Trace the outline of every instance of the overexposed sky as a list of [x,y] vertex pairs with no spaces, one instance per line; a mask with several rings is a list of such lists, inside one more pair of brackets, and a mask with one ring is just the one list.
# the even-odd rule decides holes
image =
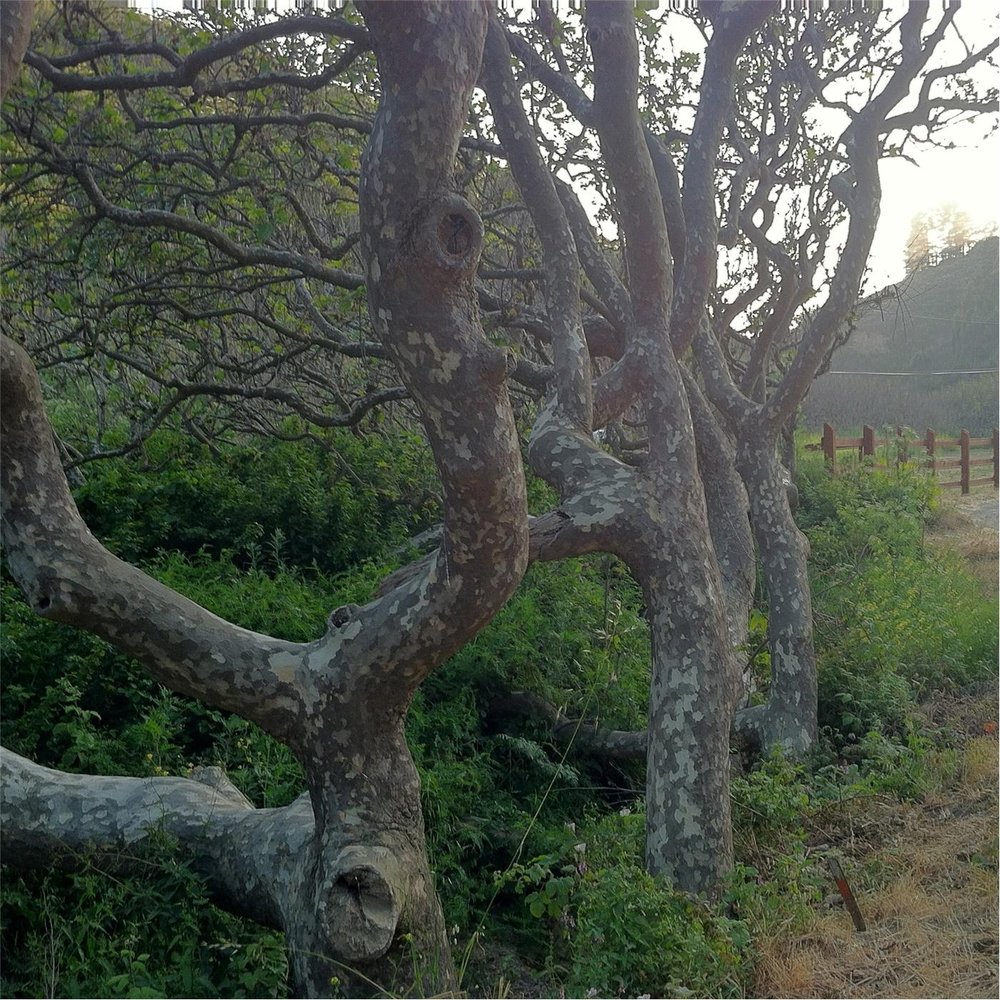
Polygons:
[[918,213],[933,211],[951,204],[968,215],[976,229],[1000,225],[1000,135],[995,134],[986,141],[950,150],[922,150],[918,166],[901,160],[883,162],[881,169],[883,195],[879,226],[869,262],[870,272],[866,290],[872,291],[901,279],[904,273],[903,258],[913,216]]
[[[1000,226],[1000,133],[987,137],[989,123],[984,120],[959,126],[940,136],[939,142],[953,143],[955,148],[946,149],[909,142],[906,152],[916,163],[900,158],[881,162],[882,198],[879,224],[869,260],[869,272],[862,292],[872,292],[905,277],[904,257],[913,216],[951,206],[966,213],[975,230]],[[1000,34],[1000,4],[995,0],[964,0],[947,35],[932,58],[931,68],[944,59],[950,64],[960,63],[967,53],[964,42],[975,49],[981,48]],[[660,50],[669,57],[683,51],[703,51],[704,43],[687,17],[666,15],[667,34]],[[979,84],[1000,85],[1000,73],[986,66],[976,71]],[[883,6],[897,17],[904,13],[909,0],[881,0]],[[946,0],[931,2],[929,23],[937,21]],[[844,127],[846,120],[835,123],[839,113],[820,111],[818,115],[829,115],[834,135]],[[898,110],[902,111],[912,106],[912,99],[903,101]],[[667,5],[661,1],[658,9],[666,13]],[[941,93],[937,86],[931,93]]]
[[[909,151],[918,163],[912,164],[902,160],[884,161],[881,167],[883,195],[879,226],[869,263],[870,271],[866,290],[872,291],[899,280],[904,274],[903,259],[913,216],[921,212],[931,212],[949,205],[965,212],[976,230],[1000,225],[1000,133],[988,134],[990,123],[997,121],[994,115],[982,117],[980,121],[957,127],[944,137],[956,146],[950,150],[914,146]],[[954,22],[965,41],[974,48],[981,48],[1000,35],[1000,7],[995,0],[965,0],[958,12]],[[961,61],[966,51],[952,33],[945,41],[945,52],[949,62]],[[990,67],[982,67],[978,74],[980,83],[1000,86],[1000,72]],[[892,7],[902,7],[902,0],[887,0]],[[941,5],[931,3],[932,17]]]

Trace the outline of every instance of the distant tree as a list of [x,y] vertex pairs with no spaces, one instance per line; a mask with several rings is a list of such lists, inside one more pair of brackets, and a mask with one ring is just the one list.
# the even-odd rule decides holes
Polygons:
[[976,227],[967,213],[951,202],[934,211],[917,213],[912,220],[905,255],[907,272],[912,273],[921,267],[937,264],[942,260],[965,255],[974,244],[992,233],[996,227],[990,226]]
[[971,220],[966,212],[956,208],[953,204],[942,209],[938,227],[942,230],[942,256],[960,256],[964,255],[977,238]]
[[908,274],[931,264],[932,250],[930,234],[930,220],[927,213],[921,212],[913,216],[905,252],[905,265]]

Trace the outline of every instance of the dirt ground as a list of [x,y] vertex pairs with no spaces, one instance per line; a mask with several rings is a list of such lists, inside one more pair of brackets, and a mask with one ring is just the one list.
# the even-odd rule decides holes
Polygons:
[[963,496],[954,491],[942,495],[941,504],[929,529],[927,539],[931,544],[960,554],[966,559],[969,570],[995,595],[998,591],[998,522],[1000,515],[999,492],[991,487],[976,487],[969,495]]
[[[858,933],[836,892],[831,894],[806,931],[763,941],[757,997],[898,998],[996,998],[998,994],[998,790],[997,693],[994,688],[977,697],[939,699],[923,707],[931,724],[950,733],[953,757],[938,787],[913,804],[888,799],[843,805],[815,832],[816,846],[839,853],[868,928]],[[929,543],[960,552],[987,588],[997,589],[997,492],[989,488],[965,497],[948,495],[928,534]]]

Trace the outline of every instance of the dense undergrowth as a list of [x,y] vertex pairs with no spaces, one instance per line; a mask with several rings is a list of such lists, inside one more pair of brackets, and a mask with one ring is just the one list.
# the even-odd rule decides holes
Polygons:
[[[818,465],[802,470],[800,522],[810,538],[820,665],[821,742],[808,760],[793,763],[775,755],[750,767],[736,758],[733,788],[738,867],[718,900],[692,900],[642,871],[642,768],[609,763],[552,740],[543,723],[509,710],[510,693],[528,691],[565,711],[621,730],[643,726],[648,678],[648,639],[640,594],[616,560],[600,557],[535,567],[496,621],[424,684],[413,704],[407,732],[422,778],[429,847],[466,990],[480,995],[743,996],[753,982],[756,940],[799,922],[829,886],[821,861],[807,846],[809,819],[838,801],[887,794],[915,798],[954,763],[954,749],[913,714],[918,700],[934,691],[975,687],[994,675],[996,660],[997,608],[956,560],[923,543],[936,500],[927,478],[907,470],[829,478]],[[405,539],[434,521],[432,474],[417,442],[342,435],[333,454],[286,442],[210,454],[165,434],[153,442],[142,463],[117,459],[91,468],[77,494],[86,518],[111,548],[206,607],[244,626],[299,641],[320,634],[332,606],[365,600],[384,572],[408,557]],[[142,848],[139,875],[114,872],[4,874],[2,994],[8,996],[283,996],[282,937],[217,910],[166,838]],[[300,769],[287,750],[246,722],[175,696],[148,679],[137,665],[94,637],[35,618],[8,581],[3,582],[3,744],[47,765],[74,771],[145,775],[183,774],[199,763],[219,764],[258,806],[284,805],[302,791]],[[746,653],[765,688],[768,661],[753,642]],[[767,621],[763,596],[753,631]]]

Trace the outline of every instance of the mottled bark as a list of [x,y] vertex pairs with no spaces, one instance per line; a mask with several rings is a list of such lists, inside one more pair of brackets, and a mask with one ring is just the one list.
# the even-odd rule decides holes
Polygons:
[[303,682],[310,664],[329,656],[325,640],[305,646],[269,638],[231,625],[113,556],[97,541],[81,519],[69,491],[51,429],[43,407],[41,388],[29,357],[5,336],[0,345],[0,416],[5,454],[0,472],[3,500],[1,526],[8,564],[34,610],[42,616],[90,630],[144,661],[151,674],[174,690],[227,710],[240,712],[277,735],[296,730],[304,721]]
[[563,418],[588,435],[592,425],[592,377],[580,311],[580,263],[571,228],[551,174],[536,143],[511,70],[511,56],[502,27],[494,13],[489,26],[482,76],[501,143],[507,156],[508,165],[535,224],[545,262],[547,310],[554,352],[556,379],[555,401]]
[[[633,552],[628,564],[644,588],[651,634],[652,670],[649,705],[646,798],[646,864],[649,871],[670,877],[680,888],[694,892],[711,891],[731,868],[733,860],[729,794],[729,735],[738,689],[738,674],[726,616],[723,594],[708,530],[700,484],[695,476],[687,490],[675,483],[649,483],[657,496],[668,497],[642,535],[641,551]],[[654,507],[654,500],[647,494],[646,504]]]
[[817,733],[817,679],[808,566],[808,543],[794,521],[783,468],[778,459],[773,441],[758,436],[749,428],[747,437],[740,441],[737,460],[750,497],[753,531],[757,544],[768,609],[768,640],[771,664],[771,685],[767,703],[740,711],[735,722],[735,729],[761,750],[776,745],[798,754],[814,744]]
[[138,844],[158,830],[178,840],[195,870],[204,875],[215,898],[229,909],[271,927],[282,928],[284,911],[295,905],[297,860],[313,834],[313,816],[307,798],[282,809],[257,810],[215,769],[202,769],[190,778],[131,778],[68,774],[40,766],[6,749],[0,752],[4,863],[16,867],[60,867],[73,870],[85,856],[105,870],[127,870],[131,858],[125,848]]
[[671,336],[675,351],[680,355],[689,347],[696,335],[710,293],[717,281],[718,249],[718,221],[715,167],[721,138],[733,97],[735,61],[747,39],[777,8],[773,0],[752,3],[704,5],[714,29],[705,54],[705,65],[695,121],[685,157],[684,182],[681,194],[685,232],[684,252],[671,319]]
[[36,0],[17,0],[17,2],[0,3],[0,102],[4,98],[16,79],[29,41]]
[[735,445],[703,395],[694,378],[685,371],[684,382],[691,411],[697,451],[699,472],[705,493],[709,528],[722,580],[730,639],[734,648],[744,643],[747,637],[749,612],[752,607],[756,577],[756,560],[750,523],[747,490],[737,470]]
[[[128,871],[137,860],[133,848],[150,836],[165,833],[176,840],[194,870],[203,875],[216,903],[231,911],[286,933],[295,996],[370,995],[381,990],[408,993],[417,985],[433,989],[446,979],[433,964],[440,917],[424,855],[421,829],[372,837],[362,830],[363,844],[348,835],[325,866],[309,797],[305,796],[283,809],[256,809],[214,768],[199,769],[191,778],[130,778],[67,774],[40,766],[4,749],[0,758],[4,862],[22,868],[78,868],[82,860],[112,872]],[[401,926],[411,928],[412,946],[400,952],[391,948]]]
[[642,390],[649,439],[649,458],[634,484],[634,496],[619,523],[620,552],[646,593],[652,650],[652,674],[649,705],[646,810],[646,864],[650,871],[671,877],[682,888],[698,892],[713,887],[732,866],[732,843],[729,815],[729,729],[737,693],[735,658],[729,633],[722,580],[709,528],[705,493],[699,473],[693,422],[680,368],[672,350],[669,333],[672,296],[672,262],[662,200],[637,108],[638,49],[633,18],[627,6],[607,3],[586,7],[588,38],[594,58],[594,116],[608,172],[616,192],[628,270],[632,321],[622,364],[631,357],[637,364],[631,381]]
[[434,557],[365,606],[340,609],[323,637],[306,645],[279,641],[226,623],[109,554],[82,523],[66,485],[32,365],[18,345],[3,340],[3,536],[10,567],[38,614],[96,632],[140,660],[157,679],[173,689],[254,720],[292,748],[304,768],[309,800],[280,811],[251,810],[235,796],[175,778],[158,782],[63,775],[9,756],[10,792],[4,802],[3,847],[8,857],[43,864],[85,842],[109,846],[161,823],[186,847],[223,904],[285,929],[295,996],[437,993],[454,988],[454,969],[426,855],[419,782],[404,736],[405,714],[417,684],[492,618],[524,574],[528,550],[526,503],[520,450],[506,389],[507,357],[487,343],[480,327],[474,282],[483,226],[471,206],[449,190],[450,172],[481,60],[487,20],[486,5],[427,2],[363,6],[382,75],[383,95],[365,157],[360,213],[371,311],[380,338],[423,415],[445,496],[442,544]]
[[[28,61],[55,89],[123,92],[192,85],[198,94],[226,94],[227,73],[208,83],[209,69],[256,42],[310,30],[345,38],[377,55],[382,93],[363,161],[359,206],[366,289],[380,356],[393,362],[422,417],[441,477],[444,517],[439,549],[387,580],[369,605],[337,609],[324,636],[309,644],[286,643],[227,624],[113,557],[92,537],[72,504],[28,357],[12,343],[3,345],[3,532],[11,570],[40,615],[92,630],[132,654],[170,688],[252,719],[292,747],[305,771],[309,797],[283,810],[254,810],[216,773],[195,781],[73,777],[6,755],[3,848],[16,863],[67,863],[87,843],[106,856],[160,824],[182,843],[222,904],[286,930],[296,996],[348,993],[450,991],[455,978],[424,848],[419,782],[402,733],[407,709],[418,683],[492,618],[518,583],[527,562],[605,551],[623,558],[646,594],[653,643],[648,736],[585,730],[595,747],[629,755],[644,745],[647,762],[647,865],[692,892],[712,889],[732,863],[728,789],[729,734],[738,692],[734,647],[744,636],[752,579],[748,505],[771,603],[772,685],[770,702],[739,717],[755,740],[801,750],[815,737],[815,681],[804,542],[791,519],[774,445],[854,303],[878,216],[878,160],[896,121],[926,121],[945,104],[914,82],[951,23],[951,7],[924,38],[927,4],[912,4],[899,19],[899,59],[883,58],[866,108],[839,105],[851,120],[830,155],[826,195],[842,204],[850,226],[825,302],[801,329],[800,345],[769,396],[769,367],[816,267],[791,276],[748,354],[745,384],[732,373],[742,363],[709,327],[711,309],[745,309],[717,294],[718,184],[731,166],[719,163],[724,132],[742,161],[731,179],[729,220],[770,263],[778,259],[752,221],[755,205],[787,194],[776,126],[791,65],[775,63],[774,100],[752,151],[731,106],[736,58],[775,4],[703,4],[710,31],[693,131],[657,139],[640,120],[635,22],[630,4],[589,2],[586,18],[593,63],[593,101],[568,69],[553,70],[528,42],[491,26],[484,2],[358,2],[368,28],[315,15],[269,22],[177,58],[162,72],[64,73],[88,60],[83,54],[57,66],[35,52]],[[465,143],[507,159],[542,248],[546,314],[521,318],[522,328],[544,327],[556,361],[552,368],[510,358],[484,338],[478,308],[504,309],[475,279],[485,232],[474,207],[450,188],[454,161],[476,80],[483,80],[503,149],[478,137]],[[542,80],[599,139],[618,222],[626,275],[610,264],[573,192],[553,180],[548,157],[541,155],[509,64],[508,42],[534,79]],[[162,227],[205,242],[237,265],[278,267],[335,287],[358,288],[363,280],[307,255],[272,246],[245,246],[190,215],[110,202],[86,158],[69,158],[49,143],[47,159],[109,224]],[[555,386],[532,428],[528,460],[561,494],[558,508],[530,522],[506,379],[513,370],[535,386]],[[627,414],[644,424],[648,450],[625,463],[601,450],[590,431]],[[796,85],[807,95],[821,92],[824,48],[811,43],[794,54]],[[4,6],[0,68],[9,84],[8,7]],[[687,143],[682,180],[665,141]],[[690,343],[700,368],[698,383],[679,362]],[[827,80],[836,90],[855,69],[855,55]],[[588,351],[614,363],[594,380]],[[761,183],[756,203],[741,196],[751,174]],[[584,323],[581,296],[602,319]],[[890,117],[910,94],[915,108]]]
[[739,714],[738,729],[763,748],[775,742],[797,752],[807,748],[816,738],[816,667],[807,566],[808,546],[793,520],[791,505],[798,499],[794,487],[789,489],[776,455],[779,436],[791,419],[854,307],[878,221],[881,192],[878,167],[884,134],[892,129],[887,120],[894,107],[904,99],[947,30],[954,12],[945,12],[926,38],[921,35],[929,10],[926,4],[911,4],[898,22],[900,49],[893,68],[864,108],[854,113],[839,142],[848,153],[843,170],[827,178],[829,193],[845,207],[849,219],[846,239],[828,286],[827,298],[801,332],[795,354],[768,395],[763,392],[771,346],[787,335],[801,295],[812,278],[790,273],[790,259],[755,229],[750,238],[770,259],[779,261],[783,277],[776,287],[771,311],[749,357],[746,383],[739,389],[710,324],[703,318],[693,344],[707,394],[738,441],[738,466],[750,499],[753,526],[769,601],[769,638],[772,680],[768,703]]

